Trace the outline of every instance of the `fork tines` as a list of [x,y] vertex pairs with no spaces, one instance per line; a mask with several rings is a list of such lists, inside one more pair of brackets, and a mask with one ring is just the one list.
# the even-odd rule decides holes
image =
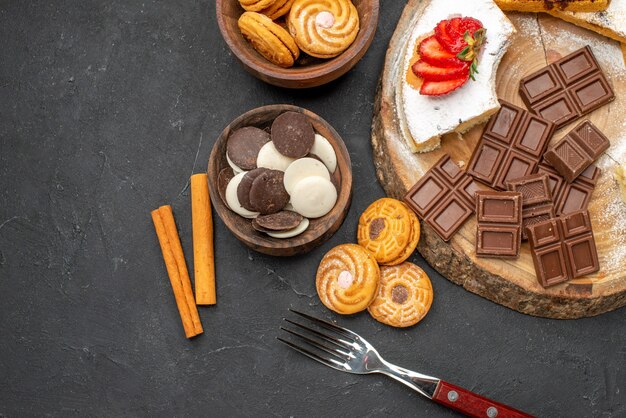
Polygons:
[[297,311],[290,309],[289,310],[301,317],[298,322],[287,318],[282,319],[289,324],[286,328],[282,326],[279,328],[291,336],[290,340],[279,337],[277,339],[292,348],[309,357],[330,367],[341,370],[346,371],[350,368],[346,362],[354,357],[350,350],[355,347],[358,336],[350,331],[331,323]]

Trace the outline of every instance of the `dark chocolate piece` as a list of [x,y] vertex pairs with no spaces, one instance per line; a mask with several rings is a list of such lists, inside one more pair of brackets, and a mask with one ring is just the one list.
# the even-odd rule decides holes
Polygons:
[[280,211],[286,206],[289,201],[290,196],[285,189],[283,181],[284,173],[278,170],[267,170],[258,175],[252,183],[249,195],[250,202],[253,208],[262,215],[272,214]]
[[537,71],[521,80],[519,90],[522,99],[529,110],[545,119],[555,123],[557,129],[608,103],[614,99],[614,92],[602,70],[599,66],[590,48],[586,46]]
[[549,163],[570,183],[577,177],[605,151],[609,148],[610,143],[607,137],[594,125],[590,121],[586,120],[571,131],[562,139],[557,143],[549,148],[544,155],[544,159]]
[[282,114],[277,117],[272,124],[271,129],[271,138],[278,152],[285,156],[293,158],[301,158],[306,156],[312,148],[314,142],[315,134],[313,127],[308,117],[301,113],[290,111]]
[[530,246],[536,273],[539,282],[544,288],[599,271],[599,264],[595,241],[588,211],[578,211],[561,217],[552,219],[530,226],[527,231],[529,238]]
[[242,207],[252,212],[256,212],[255,208],[250,201],[250,192],[252,185],[254,181],[258,176],[264,172],[269,171],[269,169],[265,168],[257,168],[246,173],[241,180],[238,186],[237,191],[237,197]]
[[476,256],[481,257],[489,257],[512,258],[518,256],[521,244],[522,206],[522,194],[518,192],[479,191],[475,193],[477,220],[476,247]]
[[586,210],[592,195],[594,189],[601,172],[599,168],[593,164],[586,169],[571,183],[567,183],[565,179],[552,167],[545,161],[545,160],[539,165],[538,172],[548,175],[548,179],[554,205],[555,215],[559,216],[582,210]]
[[550,189],[549,178],[546,174],[535,174],[521,178],[507,184],[508,190],[522,193],[522,240],[527,240],[526,227],[546,220],[555,217],[555,212]]
[[463,171],[458,166],[447,153],[414,185],[404,197],[404,201],[428,224],[432,227],[443,240],[448,241],[451,237],[473,213],[475,208],[474,193],[482,187]]
[[244,127],[235,131],[229,136],[227,144],[227,152],[228,156],[233,163],[244,170],[251,170],[257,167],[256,163],[258,154],[263,145],[270,141],[270,137],[268,133],[256,127]]
[[290,230],[298,226],[303,219],[303,216],[298,213],[291,211],[282,211],[272,214],[259,216],[253,219],[253,227],[262,232],[270,231],[270,232]]
[[490,120],[484,130],[480,141],[476,147],[470,161],[467,172],[478,180],[498,190],[505,190],[507,182],[535,173],[539,162],[554,131],[554,124],[531,114],[525,110],[501,100],[501,109]]

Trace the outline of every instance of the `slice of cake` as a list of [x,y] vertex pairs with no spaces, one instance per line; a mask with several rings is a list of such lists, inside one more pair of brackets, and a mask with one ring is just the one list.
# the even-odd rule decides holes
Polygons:
[[396,95],[400,127],[412,152],[427,152],[439,147],[441,135],[453,132],[463,133],[475,125],[484,121],[499,109],[495,88],[495,79],[498,66],[510,43],[510,39],[515,32],[514,26],[492,0],[479,0],[454,2],[454,9],[447,0],[432,0],[425,8],[420,16],[416,17],[414,29],[408,40]]
[[600,12],[588,13],[575,12],[553,9],[547,12],[552,15],[574,24],[596,32],[603,35],[626,44],[626,0],[611,0],[606,10]]
[[507,11],[533,12],[560,11],[585,12],[595,12],[605,10],[609,4],[609,0],[495,0],[498,5],[502,10]]

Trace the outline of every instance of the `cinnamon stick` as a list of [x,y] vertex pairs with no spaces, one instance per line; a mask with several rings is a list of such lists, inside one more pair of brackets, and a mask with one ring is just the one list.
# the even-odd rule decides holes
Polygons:
[[167,205],[159,208],[151,212],[152,218],[160,245],[168,274],[172,287],[186,337],[190,338],[203,332],[195,302],[181,244],[175,223],[171,206]]
[[196,305],[211,305],[216,304],[215,278],[213,231],[213,224],[207,177],[206,173],[191,175],[190,183],[191,187],[192,219],[194,262],[194,274],[196,301]]

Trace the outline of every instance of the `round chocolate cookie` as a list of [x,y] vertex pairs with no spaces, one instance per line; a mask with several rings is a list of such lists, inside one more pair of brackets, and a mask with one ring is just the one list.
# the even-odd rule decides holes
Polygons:
[[237,197],[241,205],[246,209],[252,211],[256,211],[256,210],[250,201],[250,191],[253,183],[256,178],[261,174],[266,171],[271,171],[266,168],[256,168],[246,173],[242,179],[237,189]]
[[227,155],[234,164],[244,170],[251,170],[257,167],[256,161],[259,151],[263,145],[270,141],[270,135],[265,131],[255,127],[244,127],[235,131],[229,136],[227,144]]
[[259,212],[263,215],[272,214],[281,211],[289,201],[290,197],[284,186],[284,172],[276,170],[266,170],[255,178],[252,184],[249,195],[251,206],[255,208],[255,211]]
[[260,216],[254,219],[253,223],[263,229],[262,233],[266,230],[275,231],[283,231],[292,229],[296,227],[301,223],[303,216],[295,212],[285,210],[272,214]]
[[223,202],[228,206],[228,204],[225,196],[225,192],[227,187],[229,183],[235,175],[231,167],[227,167],[219,171],[217,184],[218,188],[218,192]]
[[271,138],[277,150],[283,155],[292,158],[300,158],[306,156],[312,148],[315,138],[315,133],[312,125],[308,117],[300,113],[290,111],[282,114],[277,117],[272,124],[271,129]]

